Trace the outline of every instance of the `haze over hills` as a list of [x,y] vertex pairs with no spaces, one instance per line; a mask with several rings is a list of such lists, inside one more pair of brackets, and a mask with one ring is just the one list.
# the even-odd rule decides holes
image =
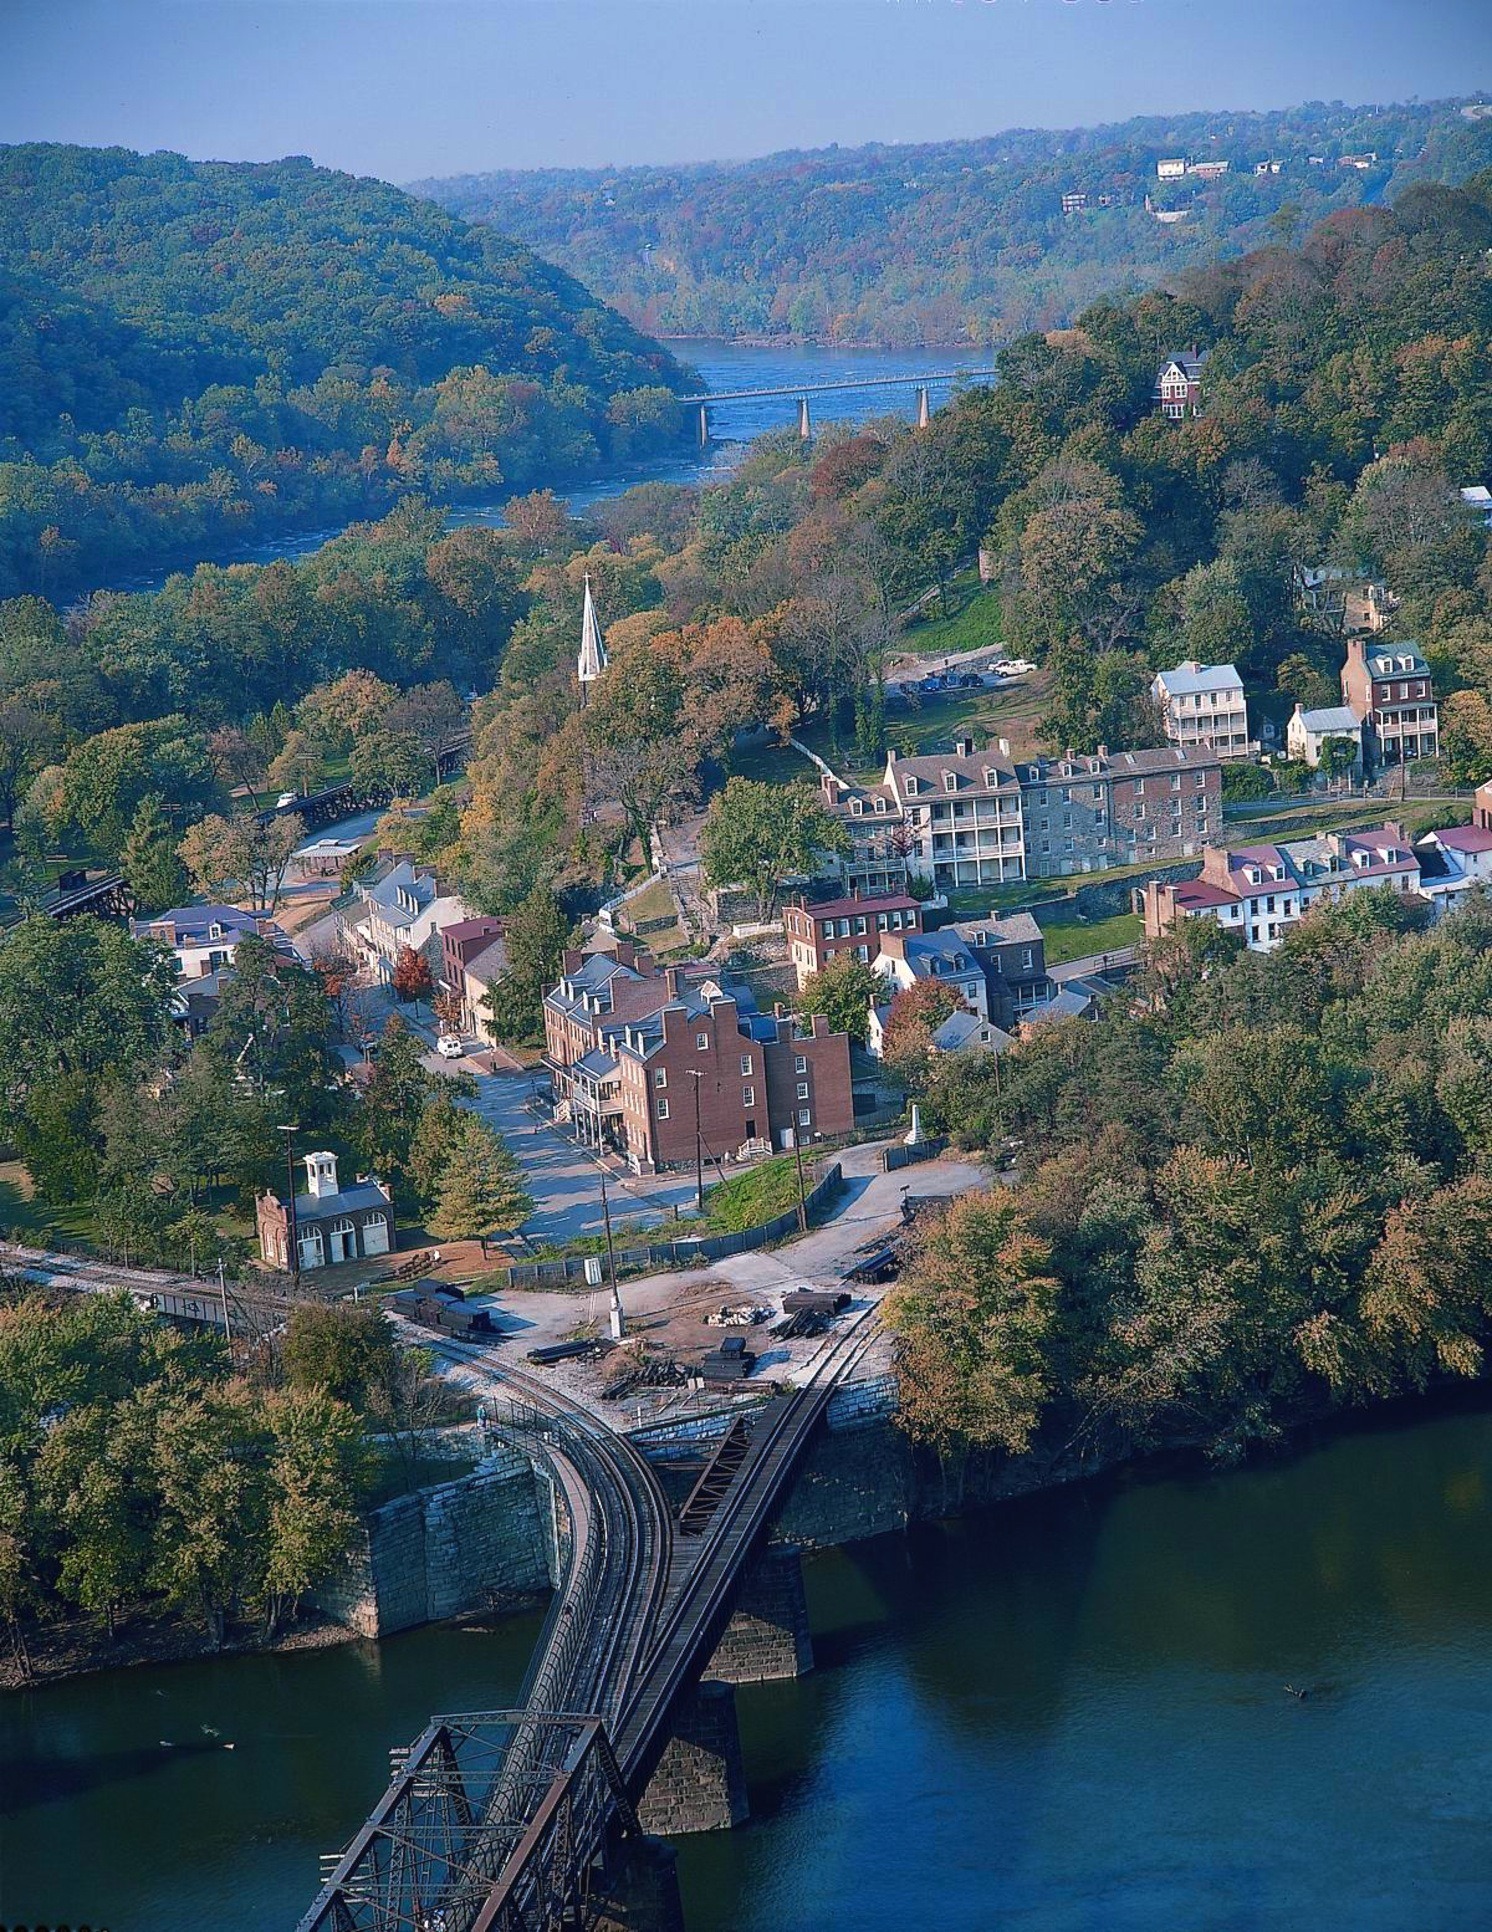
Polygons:
[[[1199,113],[1067,131],[1012,130],[977,141],[780,153],[756,160],[680,166],[494,172],[411,184],[457,214],[497,225],[576,274],[641,327],[660,334],[794,337],[903,346],[918,342],[988,342],[1068,322],[1098,295],[1166,279],[1178,269],[1293,235],[1334,210],[1391,197],[1412,180],[1458,181],[1492,160],[1492,120],[1470,118],[1457,101],[1382,107],[1314,104],[1272,113]],[[1157,177],[1161,159],[1228,165],[1226,173]],[[1085,204],[1064,213],[1063,196],[1086,196]]]
[[559,476],[660,447],[677,427],[669,396],[683,376],[674,359],[559,269],[487,226],[474,226],[386,184],[317,168],[302,157],[265,164],[195,163],[177,155],[37,144],[0,150],[0,587],[57,589],[86,576],[85,565],[197,551],[291,524],[378,511],[412,488],[446,493]]

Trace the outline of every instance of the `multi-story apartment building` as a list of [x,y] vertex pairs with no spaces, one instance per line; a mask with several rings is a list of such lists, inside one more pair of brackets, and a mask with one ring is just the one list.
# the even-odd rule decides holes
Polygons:
[[1209,843],[1221,824],[1221,770],[1218,752],[1206,746],[1098,753],[1011,763],[1005,739],[981,753],[970,738],[961,738],[951,753],[899,759],[891,753],[881,785],[855,788],[825,777],[823,795],[845,824],[857,853],[849,865],[859,874],[861,828],[900,853],[905,870],[946,891],[1102,870],[1108,867],[1191,856]]
[[1111,754],[1104,746],[1091,756],[1069,753],[1058,759],[1042,758],[1018,764],[1029,877],[1051,877],[1191,856],[1205,848],[1221,826],[1221,770],[1218,755],[1211,747],[1176,747]]
[[1149,880],[1142,893],[1146,937],[1156,938],[1180,919],[1203,917],[1240,936],[1251,951],[1271,951],[1312,905],[1324,899],[1334,901],[1355,890],[1387,887],[1403,893],[1418,893],[1421,881],[1420,861],[1402,827],[1391,823],[1378,832],[1351,834],[1331,833],[1278,845],[1262,845],[1230,850],[1215,847],[1205,854],[1200,877],[1185,882]]
[[615,956],[566,954],[563,977],[545,998],[546,1061],[561,1111],[588,1144],[614,1148],[640,1173],[694,1162],[697,1148],[717,1160],[746,1148],[785,1146],[849,1133],[854,1123],[848,1039],[817,1015],[806,1030],[789,1017],[745,1012],[715,979],[686,980],[681,968],[658,969],[648,954],[623,945]]
[[1342,699],[1363,726],[1364,753],[1370,765],[1385,766],[1420,757],[1438,757],[1438,715],[1429,667],[1416,646],[1408,641],[1382,645],[1353,635],[1347,639],[1347,657],[1341,673]]
[[1215,750],[1222,760],[1247,757],[1250,745],[1247,709],[1242,679],[1234,664],[1205,665],[1191,659],[1158,674],[1151,688],[1163,719],[1167,738],[1173,744],[1192,748],[1203,747]]
[[922,917],[919,902],[904,893],[826,901],[810,904],[800,900],[786,905],[783,915],[784,931],[800,988],[833,959],[848,953],[867,963],[876,960],[886,934],[921,931]]

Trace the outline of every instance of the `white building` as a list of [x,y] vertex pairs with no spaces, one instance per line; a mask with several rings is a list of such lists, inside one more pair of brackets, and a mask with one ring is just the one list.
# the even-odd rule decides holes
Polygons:
[[396,962],[402,948],[421,953],[436,934],[447,926],[471,918],[470,910],[459,896],[444,890],[433,870],[402,858],[372,884],[359,882],[356,887],[362,914],[347,924],[347,935],[360,965],[384,984],[391,983]]
[[1157,177],[1162,180],[1172,180],[1184,178],[1188,169],[1185,158],[1167,158],[1157,162]]
[[289,943],[280,928],[266,915],[222,904],[174,908],[152,919],[134,920],[131,928],[134,938],[156,942],[171,951],[179,979],[191,980],[214,975],[232,963],[238,944],[246,938],[259,938],[283,951]]
[[1287,725],[1286,744],[1288,756],[1293,760],[1304,762],[1314,769],[1320,766],[1324,744],[1331,739],[1351,741],[1353,749],[1352,775],[1359,776],[1362,770],[1362,725],[1355,713],[1347,706],[1329,707],[1307,710],[1298,702]]
[[1235,665],[1204,665],[1190,659],[1156,676],[1151,689],[1162,712],[1168,741],[1185,748],[1212,748],[1222,760],[1248,756],[1250,745],[1246,701],[1241,677]]

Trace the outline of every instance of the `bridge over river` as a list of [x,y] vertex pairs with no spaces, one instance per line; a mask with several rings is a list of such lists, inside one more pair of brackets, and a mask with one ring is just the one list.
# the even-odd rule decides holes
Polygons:
[[930,413],[930,391],[933,387],[958,382],[986,382],[996,379],[998,370],[960,368],[902,374],[881,374],[871,377],[844,377],[819,382],[719,390],[680,398],[683,408],[698,408],[697,441],[702,448],[710,442],[710,409],[715,406],[780,398],[796,400],[798,407],[798,432],[806,442],[812,435],[811,397],[881,389],[915,388],[917,395],[917,425],[926,428]]
[[460,1358],[468,1384],[505,1403],[507,1432],[538,1465],[553,1495],[561,1577],[518,1709],[438,1716],[395,1763],[393,1779],[375,1811],[331,1869],[299,1932],[617,1932],[679,1923],[671,1870],[646,1834],[737,1823],[745,1811],[729,1680],[793,1675],[806,1664],[806,1621],[772,1609],[802,1590],[795,1552],[765,1552],[766,1530],[836,1386],[853,1371],[876,1336],[874,1308],[849,1318],[801,1388],[741,1412],[718,1445],[686,1505],[675,1518],[651,1467],[634,1447],[585,1409],[530,1373]]

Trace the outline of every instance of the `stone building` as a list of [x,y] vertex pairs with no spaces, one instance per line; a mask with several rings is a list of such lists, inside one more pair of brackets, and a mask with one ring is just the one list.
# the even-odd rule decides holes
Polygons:
[[1030,877],[1051,877],[1193,856],[1207,847],[1222,824],[1221,768],[1217,752],[1209,747],[1174,747],[1112,754],[1105,746],[1092,755],[1068,753],[1059,759],[1038,758],[1016,766],[1025,818],[1025,843]]
[[[297,1192],[294,1203],[295,1227],[302,1271],[388,1253],[394,1245],[393,1205],[390,1190],[374,1177],[360,1177],[352,1188],[339,1187],[337,1157],[324,1149],[303,1156],[308,1178],[306,1192]],[[272,1191],[257,1197],[256,1216],[261,1255],[265,1261],[284,1270],[290,1267],[289,1217],[285,1201]]]

